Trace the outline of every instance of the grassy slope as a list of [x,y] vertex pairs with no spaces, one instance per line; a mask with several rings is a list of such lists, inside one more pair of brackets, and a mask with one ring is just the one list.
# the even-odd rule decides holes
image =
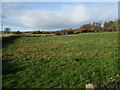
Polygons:
[[[118,67],[117,61],[118,59],[117,55],[118,55],[117,33],[113,32],[109,33],[103,33],[83,34],[59,36],[41,37],[21,37],[17,39],[14,41],[9,40],[5,42],[4,40],[3,44],[6,47],[3,47],[3,87],[28,88],[26,87],[39,88],[60,87],[81,88],[79,87],[84,88],[86,84],[90,82],[94,84],[100,85],[105,83],[108,79],[114,76],[118,73],[117,67]],[[11,42],[13,43],[8,43]]]

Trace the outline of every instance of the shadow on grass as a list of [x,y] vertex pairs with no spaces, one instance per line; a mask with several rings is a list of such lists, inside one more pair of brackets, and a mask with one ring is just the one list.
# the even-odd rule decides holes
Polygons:
[[15,73],[24,69],[25,68],[19,67],[20,66],[16,63],[14,63],[9,60],[3,60],[2,63],[2,75],[14,74]]
[[[2,74],[4,75],[13,74],[21,70],[23,69],[18,67],[20,66],[15,62],[13,62],[13,59],[12,61],[10,57],[6,55],[7,58],[3,60],[2,61]],[[16,40],[22,36],[12,36],[10,37],[2,37],[2,48],[5,48],[9,45],[15,43]],[[4,53],[3,51],[2,53]]]
[[2,48],[8,47],[6,46],[9,44],[11,44],[15,42],[16,40],[17,39],[21,37],[22,36],[13,36],[9,37],[2,37]]

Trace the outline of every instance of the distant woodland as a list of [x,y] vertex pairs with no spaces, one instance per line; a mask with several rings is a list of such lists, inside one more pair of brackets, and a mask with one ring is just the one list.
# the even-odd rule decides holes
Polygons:
[[118,31],[118,28],[120,24],[119,25],[120,20],[115,20],[117,21],[111,21],[105,22],[102,24],[103,23],[94,22],[91,24],[85,24],[80,27],[80,28],[76,29],[72,29],[57,31],[55,33],[55,35],[60,35],[73,34],[85,33],[92,32],[109,32]]
[[[108,21],[103,23],[99,22],[94,22],[91,24],[85,24],[83,25],[79,28],[75,29],[67,29],[56,31],[45,31],[35,30],[37,31],[24,32],[25,33],[38,34],[50,34],[61,35],[76,34],[82,33],[97,32],[111,32],[118,31],[118,29],[120,25],[119,22],[120,24],[120,19],[118,20],[112,21]],[[9,29],[11,28],[5,28],[4,31],[4,33],[10,33],[19,34],[23,34],[23,32],[21,32],[19,31],[21,30],[15,31],[14,32]]]

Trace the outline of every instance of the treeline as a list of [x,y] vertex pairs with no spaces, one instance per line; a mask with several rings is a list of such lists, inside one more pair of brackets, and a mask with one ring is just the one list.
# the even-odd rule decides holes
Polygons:
[[93,24],[85,24],[80,27],[81,28],[75,29],[71,29],[65,30],[57,31],[53,34],[57,35],[61,35],[74,34],[84,33],[95,32],[109,32],[118,31],[118,26],[119,28],[120,24],[118,24],[120,21],[120,19],[115,21],[110,21],[102,23],[98,22],[100,23],[96,22],[91,23]]
[[30,33],[35,34],[53,34],[51,32],[45,31],[33,31]]
[[22,34],[26,33],[33,34],[50,34],[61,35],[76,34],[82,33],[97,32],[109,32],[118,31],[118,27],[120,27],[120,18],[119,20],[104,22],[105,23],[98,22],[94,22],[91,24],[85,24],[80,27],[81,28],[75,29],[68,29],[56,31],[51,31],[53,32],[49,31],[41,31],[39,30],[35,31],[23,32],[18,31],[20,30],[12,32],[10,28],[5,28],[3,33],[7,33]]
[[23,32],[18,31],[20,30],[16,31],[8,31],[6,30],[1,33],[8,34],[23,34]]

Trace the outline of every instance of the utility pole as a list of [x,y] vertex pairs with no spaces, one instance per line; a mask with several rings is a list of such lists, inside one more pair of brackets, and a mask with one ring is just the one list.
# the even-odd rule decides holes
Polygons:
[[1,36],[3,33],[3,19],[5,18],[3,14],[3,2],[1,0]]
[[2,37],[3,25],[3,13],[2,15],[3,11],[3,4],[2,0],[1,1],[1,12],[2,10],[1,14],[0,18],[1,16],[1,22],[0,20],[1,24],[1,31],[0,44],[0,89],[2,89],[2,77],[1,79],[2,75]]

